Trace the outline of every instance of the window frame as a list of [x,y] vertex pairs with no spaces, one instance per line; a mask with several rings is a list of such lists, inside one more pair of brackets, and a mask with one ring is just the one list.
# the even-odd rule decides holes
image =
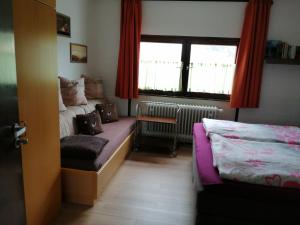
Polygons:
[[[145,90],[139,89],[139,95],[150,95],[168,97],[195,98],[214,100],[229,101],[230,95],[225,94],[221,94],[198,92],[188,92],[189,66],[190,61],[191,45],[194,44],[222,45],[235,46],[239,47],[239,43],[240,39],[238,38],[204,37],[177,36],[147,35],[141,35],[141,42],[147,42],[170,43],[177,43],[182,44],[182,50],[181,61],[183,62],[182,71],[182,91],[176,92],[169,91],[151,90]],[[237,57],[237,51],[236,54]]]

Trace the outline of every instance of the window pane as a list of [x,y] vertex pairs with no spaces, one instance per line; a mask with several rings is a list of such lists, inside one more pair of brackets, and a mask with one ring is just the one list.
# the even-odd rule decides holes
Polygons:
[[206,45],[192,44],[191,49],[190,66],[189,75],[188,92],[199,92],[221,94],[231,94],[232,85],[235,68],[235,60],[237,48],[236,46],[212,45]]
[[178,91],[181,90],[181,62],[182,44],[164,43],[141,42],[140,55],[139,78],[139,89],[146,90]]

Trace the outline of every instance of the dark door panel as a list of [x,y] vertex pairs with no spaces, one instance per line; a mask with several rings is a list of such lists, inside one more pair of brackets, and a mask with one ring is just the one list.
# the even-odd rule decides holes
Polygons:
[[25,225],[25,219],[24,196],[23,184],[22,167],[21,150],[15,147],[15,133],[14,124],[18,123],[18,106],[17,89],[16,68],[14,42],[13,25],[12,4],[12,0],[1,0],[0,3],[0,221],[1,225]]

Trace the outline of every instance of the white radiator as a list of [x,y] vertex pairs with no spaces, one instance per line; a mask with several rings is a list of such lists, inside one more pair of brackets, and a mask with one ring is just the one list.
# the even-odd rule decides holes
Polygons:
[[[178,118],[178,140],[182,142],[188,142],[188,143],[192,142],[192,131],[194,123],[201,122],[202,118],[217,118],[219,112],[224,111],[214,106],[190,105],[183,104],[179,104],[180,110],[181,108]],[[147,123],[143,128],[143,134],[148,135],[162,137],[172,137],[175,131],[173,125],[158,123]],[[167,105],[151,103],[147,108],[147,114],[150,116],[175,117],[177,108],[171,105]]]

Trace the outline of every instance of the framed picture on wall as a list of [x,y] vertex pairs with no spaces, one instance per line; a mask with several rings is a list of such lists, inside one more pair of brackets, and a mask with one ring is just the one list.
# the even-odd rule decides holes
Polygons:
[[71,43],[70,43],[70,58],[72,63],[87,63],[87,47],[88,46],[79,44]]
[[60,13],[57,13],[57,34],[69,37],[71,37],[71,21],[70,17]]

